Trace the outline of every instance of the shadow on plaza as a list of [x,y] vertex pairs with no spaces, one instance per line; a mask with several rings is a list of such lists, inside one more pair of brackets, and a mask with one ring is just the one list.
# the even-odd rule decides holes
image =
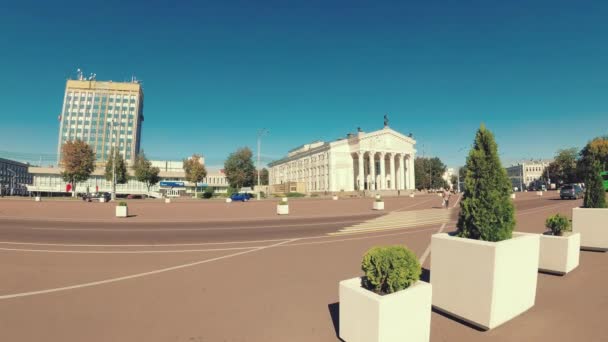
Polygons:
[[336,336],[337,337],[339,341],[343,341],[344,342],[345,341],[341,339],[339,335],[339,305],[339,301],[328,305],[328,309],[334,328]]

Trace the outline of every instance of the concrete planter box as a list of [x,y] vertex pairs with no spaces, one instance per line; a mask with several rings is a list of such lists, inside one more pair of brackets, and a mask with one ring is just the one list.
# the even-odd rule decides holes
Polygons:
[[384,210],[384,203],[383,201],[381,202],[374,201],[373,204],[373,210]]
[[40,196],[36,196],[35,199],[36,202],[40,202],[41,201],[41,197]]
[[280,215],[288,215],[289,213],[289,205],[279,205],[281,204],[277,205],[277,214]]
[[512,239],[498,242],[490,242],[454,237],[443,233],[433,235],[431,245],[431,282],[433,286],[433,305],[438,309],[487,330],[494,328],[526,311],[535,304],[539,259],[540,236],[536,234],[514,233]]
[[105,203],[106,202],[104,197],[100,197],[99,200],[100,203]]
[[540,236],[540,247],[539,270],[563,275],[571,271],[579,265],[580,243],[580,233],[573,233],[565,232],[563,236],[543,235]]
[[581,234],[580,243],[582,249],[587,249],[603,251],[608,251],[608,209],[590,208],[573,208],[572,218],[573,232],[577,232]]
[[126,206],[116,206],[116,217],[122,217],[124,218],[128,217],[128,207]]
[[332,200],[338,200],[338,196],[332,196]]
[[413,193],[409,195],[409,197],[414,198],[415,196]]
[[164,202],[167,204],[171,203],[171,199],[169,198],[165,198]]
[[515,199],[516,198],[516,194],[511,194],[510,197],[511,199]]
[[536,192],[537,196],[543,196],[543,192],[542,191],[538,191]]
[[232,199],[230,198],[226,198],[225,202],[227,203],[231,203],[232,201]]
[[430,337],[430,328],[432,289],[431,284],[420,281],[407,289],[387,295],[382,296],[361,287],[361,278],[357,277],[339,282],[339,299],[340,303],[339,310],[339,335],[345,342],[428,342]]

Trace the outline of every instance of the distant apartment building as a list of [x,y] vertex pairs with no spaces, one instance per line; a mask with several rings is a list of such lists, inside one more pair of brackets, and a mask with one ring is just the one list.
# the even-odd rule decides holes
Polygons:
[[27,194],[27,185],[32,184],[32,175],[28,173],[28,164],[23,163],[7,159],[0,158],[0,195],[23,195]]
[[111,148],[116,148],[122,155],[127,162],[132,164],[140,149],[141,132],[143,120],[144,96],[142,86],[138,81],[126,82],[97,81],[94,76],[85,78],[80,74],[77,80],[67,80],[62,110],[59,118],[60,124],[57,154],[58,164],[61,164],[61,147],[65,142],[79,139],[88,143],[93,149],[98,164],[104,164],[110,154]]
[[553,160],[540,160],[538,161],[529,161],[516,164],[506,168],[507,174],[511,181],[513,187],[526,189],[544,179],[545,179],[551,176],[546,174],[546,169]]

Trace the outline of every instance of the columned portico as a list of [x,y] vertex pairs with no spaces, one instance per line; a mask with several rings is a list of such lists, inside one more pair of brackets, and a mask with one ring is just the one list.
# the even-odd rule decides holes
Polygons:
[[413,176],[413,160],[415,153],[415,140],[410,136],[406,136],[386,126],[382,129],[367,133],[360,131],[348,134],[346,138],[342,138],[331,142],[316,141],[299,147],[290,151],[286,157],[269,165],[272,176],[271,185],[292,182],[298,182],[310,192],[369,191],[392,191],[408,189],[413,189],[414,185]]

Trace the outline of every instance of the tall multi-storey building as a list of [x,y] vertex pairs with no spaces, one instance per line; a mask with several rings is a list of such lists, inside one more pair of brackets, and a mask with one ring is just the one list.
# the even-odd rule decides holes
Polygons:
[[77,80],[67,80],[62,111],[59,117],[60,123],[58,146],[58,163],[61,164],[61,147],[65,142],[78,139],[87,142],[93,149],[96,155],[97,163],[102,165],[107,160],[112,148],[116,148],[128,163],[132,163],[139,152],[142,124],[144,120],[143,110],[144,106],[144,96],[142,86],[138,81],[126,82],[98,81],[94,77],[84,78],[80,74]]

